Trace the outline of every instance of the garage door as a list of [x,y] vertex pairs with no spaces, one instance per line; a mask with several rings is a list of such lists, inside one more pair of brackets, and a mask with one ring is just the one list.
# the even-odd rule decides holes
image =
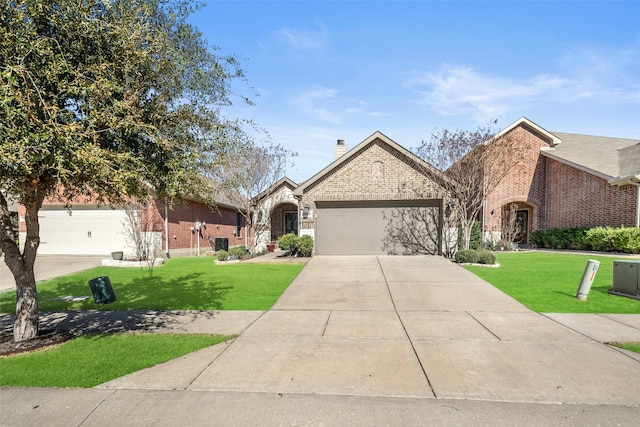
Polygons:
[[438,253],[440,230],[439,209],[440,201],[434,200],[415,201],[340,202],[316,202],[315,253],[319,255],[356,255]]
[[71,210],[71,216],[67,210],[61,209],[57,210],[41,210],[39,214],[41,243],[37,254],[70,254],[107,255],[114,251],[121,251],[125,249],[124,221],[126,217],[124,211],[107,209]]

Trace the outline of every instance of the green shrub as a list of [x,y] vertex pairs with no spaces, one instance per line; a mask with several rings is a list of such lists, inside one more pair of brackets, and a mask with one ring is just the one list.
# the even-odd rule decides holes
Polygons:
[[466,250],[459,250],[455,255],[455,261],[458,263],[477,263],[479,258],[478,251],[471,249]]
[[586,233],[585,240],[586,246],[590,249],[598,251],[616,251],[630,253],[640,253],[640,228],[634,227],[622,227],[618,228],[610,227],[599,227],[590,229]]
[[496,255],[491,252],[484,250],[480,250],[482,251],[478,251],[478,263],[481,264],[491,265],[495,264],[496,260]]
[[538,247],[554,249],[585,249],[585,236],[587,229],[579,227],[568,227],[566,228],[543,230],[536,230],[531,233],[530,243]]
[[[472,223],[471,230],[469,248],[476,250],[482,248],[482,234],[479,220]],[[458,247],[462,247],[462,241],[463,237],[462,228],[460,224],[458,226]]]
[[300,256],[306,257],[311,256],[314,246],[314,242],[312,237],[308,235],[304,235],[299,237],[296,243],[296,248]]
[[217,260],[221,261],[225,261],[228,260],[229,256],[229,254],[227,251],[223,250],[219,250],[217,253]]
[[247,254],[247,250],[245,246],[236,246],[229,249],[229,255],[239,258]]
[[471,249],[467,250],[461,250],[455,253],[455,260],[457,263],[461,263],[484,264],[491,265],[495,264],[496,260],[495,255],[491,252],[484,250],[476,250]]
[[555,249],[567,249],[586,250],[610,252],[640,253],[640,228],[634,227],[610,227],[581,228],[568,228],[544,230],[536,230],[531,233],[530,242],[537,247]]
[[298,238],[293,232],[281,236],[278,240],[278,247],[285,251],[290,252],[295,251]]

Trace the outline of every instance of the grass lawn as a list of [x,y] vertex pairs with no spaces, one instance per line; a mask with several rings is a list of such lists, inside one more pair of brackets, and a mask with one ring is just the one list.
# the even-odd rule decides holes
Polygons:
[[640,353],[640,343],[614,343],[616,346],[624,349],[638,353]]
[[114,335],[86,335],[71,340],[51,349],[8,357],[0,358],[0,385],[5,386],[72,387],[92,387],[128,374],[230,339],[230,336],[187,334],[118,334]]
[[[48,280],[38,283],[39,311],[91,310],[268,310],[296,276],[303,268],[304,264],[256,264],[242,263],[226,265],[215,265],[212,257],[188,257],[168,260],[165,265],[156,267],[151,271],[146,268],[98,267],[74,274]],[[116,302],[105,305],[95,305],[93,298],[80,302],[55,301],[51,299],[67,296],[81,296],[92,295],[87,281],[99,276],[109,276],[117,298]],[[0,312],[10,313],[15,312],[15,292],[3,292],[0,296]]]
[[[611,295],[606,292],[611,289],[613,264],[614,257],[543,252],[496,253],[499,268],[494,268],[470,266],[466,268],[534,311],[538,312],[573,313],[640,314],[640,301],[623,297]],[[576,301],[575,296],[588,259],[600,260],[600,266],[586,302]]]

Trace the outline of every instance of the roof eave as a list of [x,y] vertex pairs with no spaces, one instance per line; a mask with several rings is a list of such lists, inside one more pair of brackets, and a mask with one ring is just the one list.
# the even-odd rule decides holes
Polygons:
[[498,139],[511,131],[519,126],[524,125],[528,127],[547,138],[550,141],[550,145],[553,146],[560,144],[561,140],[557,136],[543,128],[527,118],[523,116],[507,127],[498,133],[492,138],[487,141],[486,144],[493,140]]
[[584,166],[560,157],[553,154],[553,150],[545,149],[541,149],[540,152],[544,156],[582,171],[601,178],[609,182],[613,177],[595,170],[588,168]]
[[[424,165],[428,168],[434,169],[434,174],[437,170],[423,160],[388,137],[379,131],[374,132],[374,133],[327,166],[308,180],[298,186],[293,192],[295,196],[302,196],[305,190],[326,175],[353,157],[357,155],[361,148],[378,139],[389,145],[417,163]],[[438,172],[442,174],[439,170]]]
[[640,183],[640,174],[635,174],[637,175],[630,175],[618,177],[611,178],[608,182],[610,185],[615,186],[620,186],[632,184],[635,185],[639,185]]

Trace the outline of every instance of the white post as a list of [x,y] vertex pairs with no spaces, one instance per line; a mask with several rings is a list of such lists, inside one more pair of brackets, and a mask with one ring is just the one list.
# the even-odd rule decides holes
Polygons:
[[595,278],[600,262],[595,260],[588,260],[587,264],[584,271],[579,287],[576,294],[576,298],[580,301],[586,301],[593,282]]

